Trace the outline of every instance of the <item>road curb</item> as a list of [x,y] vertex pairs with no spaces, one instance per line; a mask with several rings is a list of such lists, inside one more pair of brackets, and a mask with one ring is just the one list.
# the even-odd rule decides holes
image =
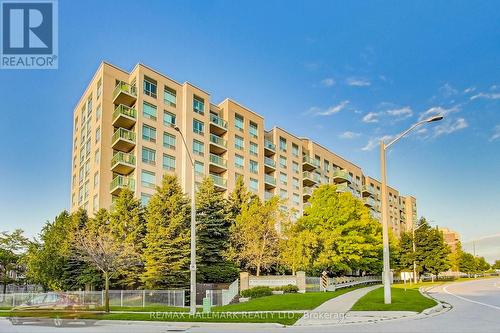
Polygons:
[[419,315],[428,315],[437,314],[443,311],[451,308],[451,305],[450,305],[439,300],[433,297],[429,294],[426,292],[429,290],[433,288],[433,287],[428,288],[420,287],[419,292],[425,297],[433,300],[438,303],[438,304],[430,308],[428,308],[422,311]]

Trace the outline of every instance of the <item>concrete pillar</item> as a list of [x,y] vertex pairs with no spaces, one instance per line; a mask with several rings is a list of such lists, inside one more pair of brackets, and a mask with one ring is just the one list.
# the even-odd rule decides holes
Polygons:
[[249,289],[249,273],[247,272],[240,272],[240,292],[244,290]]
[[296,274],[296,283],[299,290],[299,292],[304,293],[306,292],[306,276],[304,271],[297,271]]

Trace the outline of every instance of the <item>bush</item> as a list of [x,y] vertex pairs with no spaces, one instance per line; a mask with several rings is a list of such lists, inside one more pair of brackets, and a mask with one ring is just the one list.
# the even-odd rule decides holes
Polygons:
[[282,291],[285,293],[297,293],[299,289],[298,288],[296,285],[289,284],[287,285],[273,288],[273,290],[278,291]]
[[241,292],[241,296],[244,297],[248,297],[255,298],[272,295],[272,289],[268,287],[264,286],[258,286],[248,289],[244,290]]

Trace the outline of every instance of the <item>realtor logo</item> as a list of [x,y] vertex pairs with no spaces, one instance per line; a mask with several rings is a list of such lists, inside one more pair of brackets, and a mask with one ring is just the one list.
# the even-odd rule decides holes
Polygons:
[[57,2],[50,0],[40,0],[38,1],[5,1],[1,2],[1,54],[0,68],[5,69],[56,69],[58,64],[57,15]]

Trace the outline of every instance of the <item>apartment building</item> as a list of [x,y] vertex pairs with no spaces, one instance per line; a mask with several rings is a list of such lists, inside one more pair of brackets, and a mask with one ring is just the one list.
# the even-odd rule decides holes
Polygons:
[[[205,176],[211,176],[217,189],[227,194],[233,189],[237,178],[241,176],[250,190],[266,200],[276,194],[286,201],[286,208],[299,216],[315,188],[321,184],[336,183],[339,191],[347,191],[362,199],[374,217],[380,219],[380,182],[363,174],[361,168],[309,139],[296,136],[277,126],[266,131],[263,117],[229,98],[218,104],[213,104],[209,93],[187,82],[179,83],[142,64],[137,64],[130,73],[107,63],[102,63],[75,108],[74,113],[71,207],[72,212],[83,206],[91,215],[100,208],[109,208],[115,198],[123,188],[130,188],[143,203],[147,202],[165,173],[176,174],[185,192],[189,193],[192,183],[199,184]],[[396,233],[409,229],[408,225],[416,219],[416,198],[400,196],[397,190],[389,187],[391,226]],[[184,147],[184,140],[189,148],[189,153]],[[192,167],[196,170],[193,180]],[[188,153],[193,157],[193,166]]]
[[437,228],[443,233],[443,239],[446,244],[450,247],[452,253],[456,253],[458,245],[460,241],[460,234],[457,232],[448,228],[442,227]]

